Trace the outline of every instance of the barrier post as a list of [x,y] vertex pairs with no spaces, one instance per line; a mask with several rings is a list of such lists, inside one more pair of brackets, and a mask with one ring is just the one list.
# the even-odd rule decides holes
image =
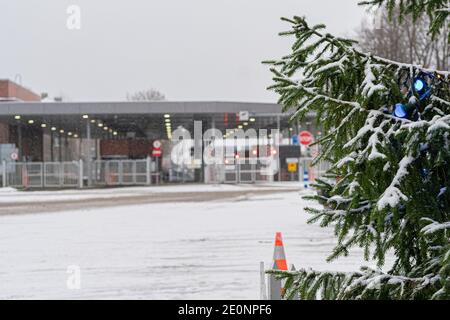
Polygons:
[[304,183],[304,187],[306,190],[309,186],[309,174],[308,170],[305,164],[304,173],[304,179],[303,177]]
[[265,266],[264,262],[260,262],[260,300],[267,300],[266,281]]
[[148,156],[147,155],[146,162],[146,181],[147,185],[151,185],[152,184],[151,173],[151,158]]
[[241,182],[241,168],[239,160],[239,158],[236,163],[236,176],[237,174],[236,178],[237,184],[240,184]]
[[156,178],[157,176],[157,180],[156,184],[159,185],[160,183],[160,179],[161,175],[160,177],[159,166],[159,159],[157,156],[155,159],[155,169],[157,174]]
[[22,185],[26,188],[28,188],[29,184],[28,170],[27,169],[26,162],[22,162],[21,165],[22,183]]
[[79,162],[79,188],[82,189],[84,185],[84,164],[82,159],[80,159]]
[[7,185],[7,178],[6,174],[7,176],[6,162],[4,159],[2,162],[2,187],[4,187],[4,189]]

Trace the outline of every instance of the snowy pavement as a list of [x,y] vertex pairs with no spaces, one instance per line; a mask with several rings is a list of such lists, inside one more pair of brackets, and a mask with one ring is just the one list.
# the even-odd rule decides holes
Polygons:
[[300,183],[288,183],[278,183],[258,185],[251,184],[245,185],[218,185],[196,184],[174,185],[168,185],[144,187],[111,188],[97,189],[67,190],[33,191],[19,191],[13,188],[0,188],[0,204],[19,203],[26,203],[67,201],[76,200],[107,199],[132,196],[141,195],[155,195],[173,193],[183,193],[200,192],[204,193],[215,192],[226,192],[258,190],[285,189],[300,189]]
[[[61,212],[57,214],[43,214],[0,217],[0,299],[82,299],[259,299],[259,262],[264,261],[271,266],[274,235],[278,230],[283,233],[288,263],[294,263],[297,268],[313,268],[323,270],[357,270],[362,262],[362,252],[358,250],[330,265],[324,261],[333,247],[334,239],[332,230],[305,224],[308,216],[302,209],[307,204],[298,190],[262,196],[255,194],[228,200],[197,203],[193,202],[156,203],[130,206]],[[79,266],[81,271],[81,290],[71,290],[67,288],[67,268],[74,265]],[[236,186],[224,186],[224,188],[245,188]],[[114,192],[129,192],[129,188]]]

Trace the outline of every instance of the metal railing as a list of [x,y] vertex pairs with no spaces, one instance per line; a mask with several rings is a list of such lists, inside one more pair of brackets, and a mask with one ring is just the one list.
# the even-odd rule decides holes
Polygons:
[[86,185],[91,186],[116,186],[147,185],[160,183],[160,173],[152,171],[151,158],[141,160],[100,160],[85,164],[82,160],[70,162],[2,162],[0,173],[3,187],[26,188],[82,188]]
[[97,185],[115,186],[126,185],[143,185],[158,184],[160,181],[160,173],[152,171],[150,158],[142,160],[98,160],[93,162],[91,175],[92,179],[92,184]]
[[272,171],[260,164],[238,163],[230,165],[211,165],[206,167],[205,173],[205,183],[242,184],[261,183],[279,181],[303,181],[306,173],[309,182],[313,182],[318,178],[324,175],[330,167],[329,162],[320,162],[313,166],[312,165],[314,158],[300,158],[298,162],[296,172],[289,172],[285,169],[279,170],[273,170],[273,174],[267,174]]
[[240,163],[242,164],[224,165],[215,165],[207,167],[207,173],[206,183],[213,183],[236,184],[248,184],[257,183],[270,182],[274,181],[274,175],[270,175],[266,174],[265,169],[262,165],[258,164],[254,164]]
[[79,162],[10,162],[3,162],[2,179],[3,180],[2,185],[5,187],[9,186],[19,188],[42,188],[46,187],[51,188],[57,188],[76,187],[80,186],[80,168],[83,165]]

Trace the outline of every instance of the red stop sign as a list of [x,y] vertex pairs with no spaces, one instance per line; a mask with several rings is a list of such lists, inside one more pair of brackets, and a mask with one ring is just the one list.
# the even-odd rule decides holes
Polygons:
[[156,157],[158,158],[162,156],[162,151],[163,150],[159,149],[154,148],[152,151],[152,157]]
[[307,131],[301,131],[299,135],[299,139],[301,144],[307,146],[314,142],[314,138],[311,132]]

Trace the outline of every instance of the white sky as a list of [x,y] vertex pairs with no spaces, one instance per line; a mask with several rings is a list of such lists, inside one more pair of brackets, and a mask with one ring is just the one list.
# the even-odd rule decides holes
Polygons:
[[[277,36],[277,32],[286,30],[287,25],[279,20],[280,16],[306,15],[311,24],[326,23],[329,32],[340,35],[352,35],[365,15],[365,9],[357,6],[358,0],[90,0],[0,0],[0,78],[9,78],[14,80],[17,74],[21,74],[22,84],[38,92],[49,92],[52,96],[62,94],[72,101],[101,101],[124,100],[128,92],[154,87],[165,93],[169,100],[213,100],[275,102],[277,97],[264,89],[271,83],[271,73],[259,61],[278,57],[289,52],[290,42]],[[68,30],[66,26],[67,15],[66,10],[71,3],[81,7],[81,30]]]

